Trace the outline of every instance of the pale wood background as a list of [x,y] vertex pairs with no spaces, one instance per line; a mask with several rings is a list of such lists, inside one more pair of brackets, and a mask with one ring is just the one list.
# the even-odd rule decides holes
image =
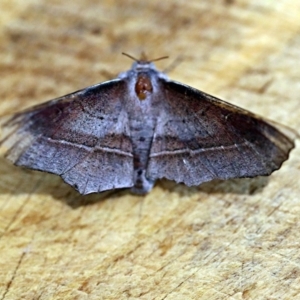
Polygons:
[[[157,184],[151,193],[143,197],[121,191],[81,197],[57,176],[19,169],[0,157],[0,299],[300,299],[300,152],[298,146],[281,169],[270,177],[207,183],[193,189],[163,181]],[[172,78],[208,92],[259,114],[287,125],[297,130],[300,124],[300,4],[298,0],[175,1],[101,0],[60,1],[54,0],[0,0],[0,115],[16,112],[21,109],[108,79],[129,68],[132,62],[121,55],[122,50],[138,57],[143,49],[153,58],[168,55],[172,58],[156,63],[163,70],[181,55],[185,59],[168,75]]]

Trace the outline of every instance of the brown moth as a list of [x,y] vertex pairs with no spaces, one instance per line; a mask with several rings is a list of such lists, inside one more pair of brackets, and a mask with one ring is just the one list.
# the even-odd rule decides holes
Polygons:
[[193,186],[215,179],[224,179],[268,175],[280,168],[294,146],[295,133],[287,128],[278,126],[251,113],[189,86],[170,80],[164,73],[157,71],[152,61],[143,58],[134,62],[131,69],[121,74],[115,79],[94,85],[15,114],[2,126],[7,132],[1,143],[8,148],[6,157],[16,165],[36,170],[57,174],[82,194],[86,194],[121,188],[130,188],[137,193],[148,193],[158,178],[165,178]]

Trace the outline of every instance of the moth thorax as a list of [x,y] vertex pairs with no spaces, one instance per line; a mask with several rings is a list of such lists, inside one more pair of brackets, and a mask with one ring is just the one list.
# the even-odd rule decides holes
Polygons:
[[153,92],[153,87],[150,78],[147,76],[142,74],[138,76],[135,86],[135,90],[136,94],[140,101],[141,100],[145,100],[148,94]]

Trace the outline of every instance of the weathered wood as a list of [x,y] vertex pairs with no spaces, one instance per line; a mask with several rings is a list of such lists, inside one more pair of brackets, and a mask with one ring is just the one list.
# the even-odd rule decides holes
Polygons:
[[[189,188],[164,181],[158,183],[151,193],[145,196],[135,196],[125,191],[113,192],[82,197],[55,176],[37,172],[26,171],[13,166],[0,156],[0,299],[267,299],[296,299],[300,289],[298,260],[300,243],[300,190],[299,151],[297,147],[282,168],[267,178],[235,180],[203,184],[197,188]],[[300,76],[299,1],[195,1],[103,1],[30,1],[4,0],[0,2],[0,110],[2,115],[12,113],[24,108],[110,78],[130,67],[131,62],[120,54],[123,50],[137,57],[143,49],[149,57],[170,56],[170,64],[180,56],[185,59],[168,74],[173,79],[203,90],[266,117],[287,125],[297,130],[300,124],[299,112]],[[156,64],[162,69],[168,67],[168,62],[162,61]]]

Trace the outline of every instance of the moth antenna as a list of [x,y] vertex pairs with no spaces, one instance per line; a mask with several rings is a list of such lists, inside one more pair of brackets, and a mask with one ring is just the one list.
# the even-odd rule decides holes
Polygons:
[[164,56],[154,59],[153,59],[148,62],[153,62],[165,59],[169,58],[169,56]]
[[148,60],[146,55],[145,52],[143,52],[141,53],[141,57],[142,58],[138,59],[124,52],[122,52],[122,55],[126,56],[133,60],[137,62],[150,62],[148,63],[158,61],[160,60],[169,58],[169,56],[164,56],[154,59]]
[[137,62],[140,61],[138,59],[124,52],[122,52],[122,55],[126,56],[133,60]]

